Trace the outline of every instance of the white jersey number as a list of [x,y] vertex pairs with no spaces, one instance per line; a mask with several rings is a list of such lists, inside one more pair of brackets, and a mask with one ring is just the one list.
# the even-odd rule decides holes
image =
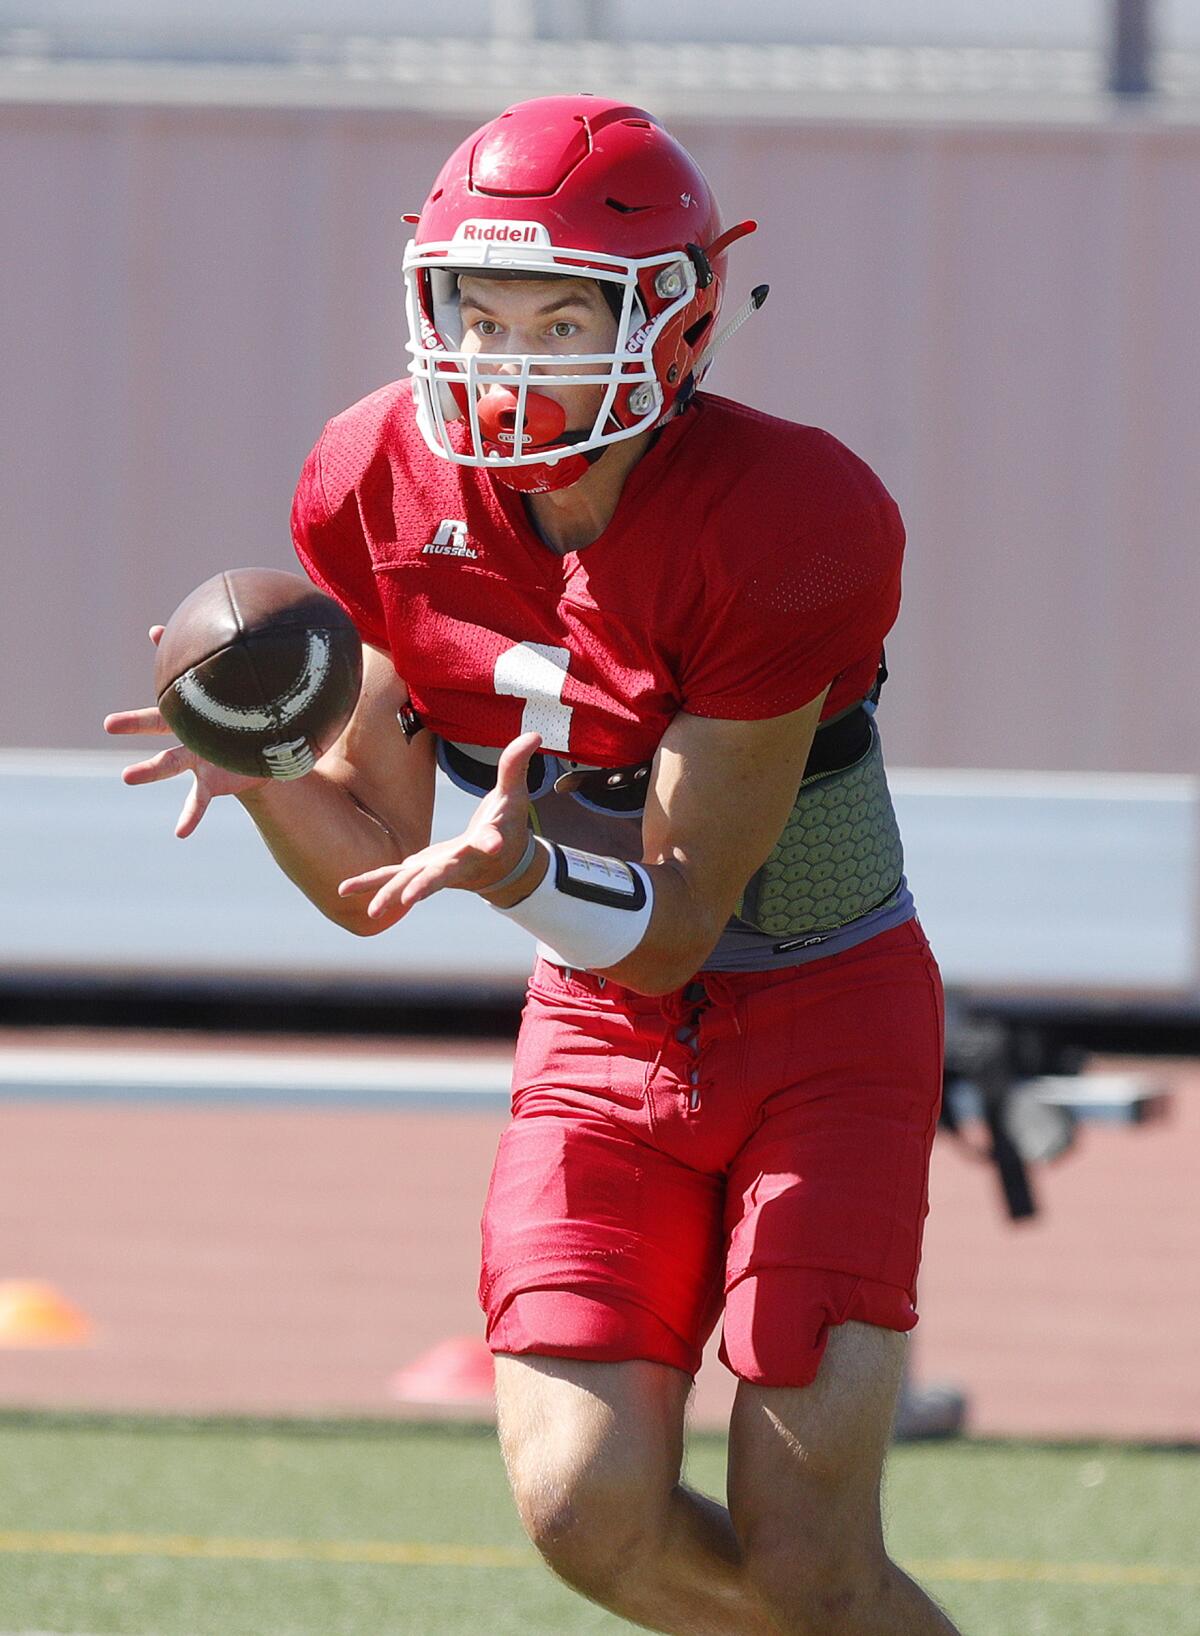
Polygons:
[[494,668],[494,686],[498,695],[521,697],[525,702],[520,731],[540,733],[545,749],[565,755],[569,754],[572,707],[563,703],[562,695],[571,656],[568,648],[526,641],[499,655]]

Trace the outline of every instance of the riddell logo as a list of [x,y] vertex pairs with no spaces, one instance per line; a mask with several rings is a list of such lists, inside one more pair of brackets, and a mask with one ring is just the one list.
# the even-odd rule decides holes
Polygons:
[[460,223],[455,234],[455,240],[471,243],[486,243],[547,246],[551,243],[548,231],[541,223],[521,221],[501,221],[477,219],[471,219]]
[[627,354],[638,354],[643,350],[646,339],[655,327],[655,321],[647,321],[631,334],[626,343],[625,350]]

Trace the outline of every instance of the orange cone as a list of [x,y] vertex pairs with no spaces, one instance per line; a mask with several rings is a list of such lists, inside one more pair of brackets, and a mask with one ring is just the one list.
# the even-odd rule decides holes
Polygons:
[[468,1336],[446,1339],[423,1353],[412,1363],[392,1376],[390,1384],[391,1395],[402,1401],[421,1403],[491,1406],[493,1401],[494,1366],[491,1354],[485,1342],[477,1337]]
[[92,1325],[86,1315],[73,1306],[51,1285],[30,1280],[0,1280],[0,1348],[71,1346],[85,1344],[91,1337]]

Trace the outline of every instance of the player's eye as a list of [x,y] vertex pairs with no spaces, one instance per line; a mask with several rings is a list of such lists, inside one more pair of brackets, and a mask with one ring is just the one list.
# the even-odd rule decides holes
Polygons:
[[557,339],[569,339],[577,333],[578,326],[567,321],[558,321],[552,327],[552,334]]
[[475,321],[472,327],[482,336],[491,337],[500,333],[499,326],[494,320],[481,318]]

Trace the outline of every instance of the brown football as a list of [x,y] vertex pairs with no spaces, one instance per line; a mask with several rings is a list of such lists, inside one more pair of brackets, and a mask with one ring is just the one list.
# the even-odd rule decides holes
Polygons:
[[338,737],[354,709],[361,685],[362,651],[356,628],[341,607],[300,575],[277,570],[250,568],[224,571],[203,583],[180,604],[167,624],[155,657],[155,688],[160,712],[181,742],[213,764],[245,775],[290,779],[303,776]]

